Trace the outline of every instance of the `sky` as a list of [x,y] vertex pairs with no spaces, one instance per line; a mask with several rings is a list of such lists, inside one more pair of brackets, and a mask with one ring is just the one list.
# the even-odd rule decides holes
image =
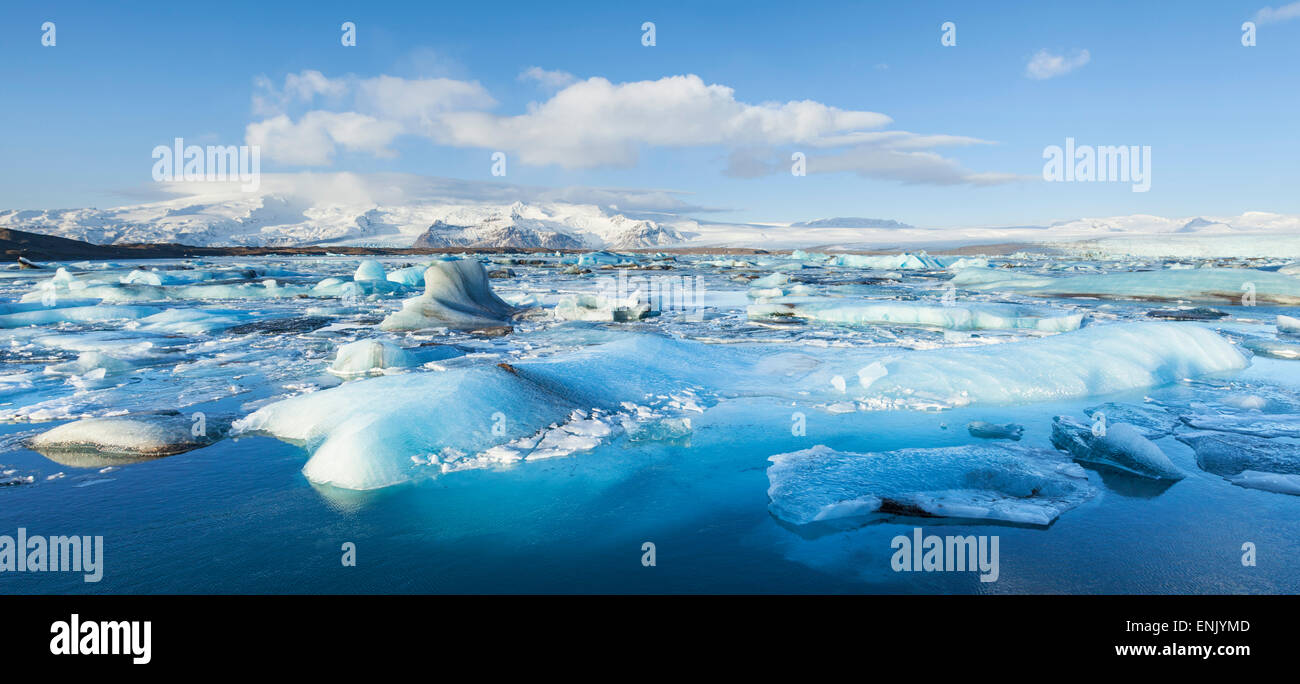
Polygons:
[[[0,209],[106,207],[157,199],[152,150],[178,137],[196,145],[260,145],[263,173],[338,172],[423,175],[474,185],[667,190],[682,209],[708,220],[782,223],[835,216],[878,217],[920,226],[1033,225],[1084,217],[1136,214],[1229,216],[1252,210],[1300,214],[1300,3],[1223,0],[1088,2],[644,2],[453,3],[317,2],[130,3],[74,2],[4,3],[0,24]],[[1150,190],[1139,193],[1123,182],[1045,182],[1044,150],[1071,137],[1077,145],[1150,147]],[[1242,23],[1255,22],[1255,45],[1244,47]],[[355,24],[355,46],[343,46],[343,22]],[[492,175],[495,152],[505,153],[505,176]],[[45,21],[55,23],[54,46],[42,45]],[[791,173],[795,153],[804,155],[806,175]],[[646,21],[654,24],[654,45],[646,45]]]

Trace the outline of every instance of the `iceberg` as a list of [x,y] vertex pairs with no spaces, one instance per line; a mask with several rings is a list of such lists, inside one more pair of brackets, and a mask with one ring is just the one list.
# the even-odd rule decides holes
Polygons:
[[542,427],[562,422],[579,406],[519,377],[517,373],[498,366],[481,366],[438,372],[414,373],[367,379],[275,402],[234,423],[235,434],[262,433],[305,446],[312,455],[302,471],[310,481],[346,489],[367,490],[396,485],[452,468],[455,462],[507,442],[534,434]]
[[1276,316],[1276,327],[1279,333],[1296,334],[1300,334],[1300,318],[1283,315]]
[[386,274],[383,265],[379,262],[375,260],[363,260],[358,266],[353,277],[353,281],[367,281],[386,280]]
[[425,292],[420,296],[405,300],[401,309],[387,316],[380,324],[381,330],[415,330],[439,327],[458,329],[471,329],[504,326],[516,310],[493,293],[483,266],[476,260],[435,261],[424,273]]
[[1067,416],[1056,416],[1053,422],[1051,441],[1057,448],[1067,452],[1077,461],[1110,466],[1138,476],[1154,479],[1177,480],[1183,479],[1184,475],[1163,452],[1158,446],[1148,439],[1136,427],[1122,423],[1107,424],[1104,430],[1094,430],[1092,425],[1080,423]]
[[1054,452],[1015,445],[998,444],[932,448],[915,448],[873,453],[840,452],[821,445],[806,450],[770,456],[768,469],[770,510],[775,517],[797,526],[823,521],[894,515],[935,516],[1008,522],[1045,526],[1070,509],[1092,498],[1096,493],[1082,468]]

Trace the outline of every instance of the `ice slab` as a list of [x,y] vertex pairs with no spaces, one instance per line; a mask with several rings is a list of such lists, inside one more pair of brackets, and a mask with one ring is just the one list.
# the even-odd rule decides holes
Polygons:
[[1041,339],[994,345],[906,352],[877,360],[839,376],[858,379],[857,387],[845,393],[868,400],[906,405],[921,401],[940,406],[957,406],[975,403],[1009,404],[1057,400],[1160,386],[1186,378],[1246,368],[1250,361],[1233,344],[1209,329],[1176,323],[1149,322],[1094,326]]
[[1047,526],[1064,512],[1092,498],[1096,494],[1083,469],[1057,453],[1015,445],[995,444],[865,453],[840,452],[821,445],[805,450],[771,456],[768,468],[770,511],[781,520],[797,525],[843,518],[864,518],[883,515],[916,515],[989,520]]
[[1261,437],[1287,437],[1300,438],[1300,414],[1266,414],[1252,412],[1235,414],[1197,414],[1181,416],[1181,421],[1187,425],[1197,429],[1236,433]]
[[1300,479],[1300,444],[1283,439],[1267,438],[1229,432],[1197,431],[1176,434],[1176,439],[1190,446],[1195,452],[1197,463],[1203,470],[1223,477],[1236,485],[1290,494],[1300,494],[1300,490],[1290,486]]
[[867,301],[842,298],[810,298],[754,304],[747,307],[747,314],[750,319],[794,318],[852,326],[888,324],[930,327],[957,330],[1025,329],[1052,332],[1063,332],[1079,329],[1084,315],[1045,311],[1010,305],[947,306],[900,302]]

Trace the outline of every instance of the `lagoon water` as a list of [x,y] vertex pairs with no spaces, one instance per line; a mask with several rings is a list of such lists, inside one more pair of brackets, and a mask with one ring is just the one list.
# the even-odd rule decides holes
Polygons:
[[[993,304],[1084,315],[1084,329],[1151,320],[1151,309],[1212,305],[1226,317],[1172,323],[1209,329],[1241,349],[1249,367],[1120,391],[1005,403],[968,403],[905,392],[874,403],[850,382],[842,400],[799,379],[766,392],[723,378],[684,397],[637,398],[658,419],[688,417],[690,432],[643,438],[617,413],[596,414],[611,430],[551,458],[506,462],[462,458],[455,469],[420,468],[408,482],[361,491],[312,482],[302,471],[319,443],[296,444],[259,431],[230,436],[198,449],[160,458],[84,460],[32,451],[27,439],[76,418],[164,410],[204,413],[214,425],[245,417],[284,398],[372,381],[327,373],[339,346],[358,339],[382,339],[416,353],[419,366],[389,370],[390,374],[447,373],[504,362],[522,368],[638,332],[711,345],[720,366],[733,350],[761,360],[796,351],[808,365],[958,347],[1031,343],[1077,332],[975,329],[956,332],[911,323],[776,321],[748,317],[746,304],[804,297],[900,303],[941,303],[952,264],[830,264],[816,257],[615,257],[669,268],[636,274],[701,277],[704,313],[668,310],[638,322],[567,321],[551,313],[565,296],[609,285],[599,263],[567,264],[574,257],[514,255],[514,262],[486,265],[515,272],[490,284],[507,302],[536,308],[506,335],[458,330],[379,331],[378,322],[422,289],[412,286],[326,293],[316,285],[329,276],[352,283],[355,258],[149,262],[158,291],[122,285],[140,263],[67,265],[81,292],[104,301],[94,306],[201,311],[204,325],[192,329],[142,310],[109,320],[68,320],[49,307],[46,321],[5,323],[0,389],[0,471],[14,483],[0,488],[0,533],[103,535],[105,542],[104,580],[86,584],[79,573],[0,572],[0,593],[732,593],[1290,593],[1300,590],[1300,496],[1239,486],[1200,467],[1191,448],[1168,435],[1154,441],[1186,477],[1175,482],[1153,481],[1103,466],[1084,467],[1094,495],[1046,526],[896,514],[795,526],[770,512],[768,457],[821,445],[853,454],[986,443],[965,430],[971,420],[1024,425],[1022,444],[1056,453],[1050,439],[1053,415],[1074,415],[1105,402],[1168,407],[1171,414],[1292,415],[1300,404],[1300,362],[1249,352],[1261,339],[1289,343],[1270,323],[1292,307],[1219,301],[1055,298],[993,288],[956,291],[957,306]],[[1000,579],[983,584],[973,572],[896,573],[890,568],[891,539],[919,527],[928,534],[1000,536]],[[1169,267],[1158,262],[1066,262],[1027,255],[994,262],[1037,277]],[[51,271],[4,271],[0,299],[12,305],[55,278]],[[453,398],[428,397],[434,410],[411,421],[470,422]],[[749,278],[787,274],[764,282],[784,291],[755,294]],[[356,566],[343,565],[344,543],[356,544]],[[1255,546],[1256,565],[1242,565],[1244,543]],[[654,544],[655,565],[643,565],[644,543]],[[265,295],[268,279],[295,291]],[[84,365],[61,372],[45,369],[80,359]],[[384,260],[389,274],[414,260]],[[1293,444],[1289,437],[1266,437],[1274,448]],[[199,283],[227,290],[180,291]],[[803,430],[792,430],[792,414],[803,415]]]

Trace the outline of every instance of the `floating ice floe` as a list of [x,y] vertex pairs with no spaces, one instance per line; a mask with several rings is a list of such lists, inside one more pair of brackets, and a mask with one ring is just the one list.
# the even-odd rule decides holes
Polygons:
[[1077,461],[1109,466],[1143,477],[1154,479],[1179,480],[1185,477],[1160,448],[1135,427],[1124,423],[1109,423],[1102,429],[1096,429],[1090,424],[1081,423],[1066,416],[1056,416],[1053,422],[1051,437],[1052,445],[1067,452]]
[[1020,306],[987,304],[967,306],[928,305],[911,302],[873,301],[833,298],[810,298],[753,304],[747,307],[748,318],[757,320],[795,318],[820,322],[855,326],[887,324],[932,327],[954,330],[1024,329],[1051,332],[1062,332],[1079,329],[1084,314],[1048,313]]
[[912,515],[989,520],[1047,526],[1066,511],[1092,498],[1096,494],[1084,470],[1059,454],[1045,450],[1005,444],[975,445],[869,453],[840,452],[821,445],[805,450],[771,456],[768,469],[770,509],[775,516],[796,526],[835,519],[895,515]]
[[1240,433],[1208,431],[1177,433],[1176,439],[1190,446],[1195,452],[1197,463],[1203,470],[1218,475],[1239,486],[1295,495],[1300,495],[1300,444],[1282,439],[1261,437]]
[[408,368],[418,364],[413,356],[393,343],[387,341],[367,339],[343,345],[336,351],[336,358],[328,370],[334,374],[345,377],[350,377],[375,373],[381,373],[386,370],[398,368]]
[[505,325],[516,310],[493,293],[483,266],[476,260],[435,261],[424,273],[425,292],[420,296],[405,300],[401,309],[385,318],[379,326],[384,330],[414,330],[438,327],[458,329],[473,329]]
[[1285,340],[1260,337],[1251,335],[1239,337],[1240,344],[1247,349],[1262,356],[1286,360],[1293,360],[1300,359],[1300,343]]
[[982,421],[971,421],[967,426],[969,434],[975,437],[987,439],[1007,439],[1018,441],[1022,438],[1024,427],[1017,424],[995,424]]
[[1013,291],[1025,294],[1047,296],[1116,298],[1154,300],[1213,300],[1237,303],[1248,297],[1257,302],[1268,302],[1285,305],[1300,305],[1300,279],[1273,272],[1245,269],[1211,268],[1108,273],[1057,278],[1037,277],[999,269],[968,268],[959,271],[950,281],[956,287],[974,290]]
[[60,463],[82,467],[100,465],[104,457],[135,457],[150,458],[178,454],[211,444],[225,432],[222,426],[206,417],[194,417],[176,412],[157,413],[82,419],[55,427],[33,438],[30,443],[31,448]]

